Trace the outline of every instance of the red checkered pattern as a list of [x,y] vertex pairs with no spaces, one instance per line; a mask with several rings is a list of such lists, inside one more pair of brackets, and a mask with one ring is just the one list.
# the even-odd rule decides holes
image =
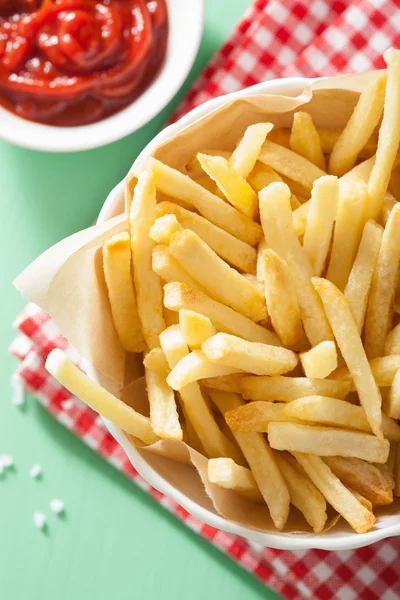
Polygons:
[[[57,330],[47,315],[33,305],[29,305],[14,323],[19,333],[9,350],[21,361],[17,372],[27,391],[36,397],[52,415],[186,524],[286,598],[297,600],[308,598],[319,600],[399,600],[400,584],[395,565],[400,558],[400,538],[392,538],[362,549],[335,553],[318,550],[289,552],[258,547],[240,538],[217,530],[196,520],[181,507],[148,485],[133,468],[122,450],[106,430],[96,414],[71,395],[49,376],[44,367],[45,358],[53,347],[61,347],[79,365],[79,357]],[[364,70],[383,67],[381,55],[390,45],[400,45],[400,0],[256,0],[250,7],[228,41],[213,59],[175,114],[174,120],[195,106],[213,97],[240,89],[266,79],[292,75],[317,76]]]

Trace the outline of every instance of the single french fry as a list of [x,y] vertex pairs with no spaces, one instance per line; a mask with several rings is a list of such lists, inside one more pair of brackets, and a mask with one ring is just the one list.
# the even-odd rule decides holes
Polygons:
[[390,390],[388,398],[388,407],[387,414],[391,417],[395,419],[400,419],[400,368],[396,373],[393,380]]
[[324,268],[328,253],[338,204],[339,188],[339,184],[337,178],[330,176],[325,176],[315,181],[312,190],[303,242],[303,249],[309,260],[315,275],[320,276]]
[[[250,174],[247,179],[249,183],[258,194],[261,190],[265,187],[274,182],[283,182],[283,180],[278,173],[277,173],[271,168],[259,162],[258,162]],[[301,206],[301,203],[295,194],[292,193],[290,200],[292,209],[294,210]]]
[[379,217],[379,222],[384,226],[385,226],[389,218],[391,212],[393,208],[397,203],[397,201],[389,191],[385,193],[382,205],[382,208]]
[[138,312],[145,341],[149,349],[159,346],[159,335],[165,327],[162,302],[162,290],[160,278],[151,268],[151,260],[154,243],[149,236],[150,229],[156,219],[156,192],[151,171],[143,171],[139,178],[134,191],[130,214],[131,249],[134,268],[134,278],[137,297]]
[[264,286],[265,281],[264,276],[265,271],[264,258],[264,252],[268,249],[265,238],[262,238],[258,246],[257,251],[256,275],[258,281]]
[[203,342],[217,333],[217,332],[211,321],[208,317],[187,309],[181,309],[179,312],[179,323],[182,336],[187,345],[192,348],[200,348]]
[[45,365],[47,370],[59,383],[106,419],[111,421],[118,427],[147,444],[155,443],[159,439],[153,431],[150,424],[150,419],[142,415],[107,391],[98,384],[90,379],[72,363],[60,349],[53,349],[48,356]]
[[262,232],[259,225],[217,196],[211,193],[185,175],[153,158],[149,157],[137,166],[136,170],[139,172],[146,168],[151,168],[154,176],[156,188],[168,196],[187,202],[201,213],[205,217],[213,223],[252,246],[256,245],[262,236]]
[[150,238],[158,244],[164,245],[168,245],[173,234],[183,230],[183,228],[178,221],[176,215],[172,214],[166,214],[158,217],[157,218],[152,226],[151,226],[149,234]]
[[242,374],[231,374],[231,375],[215,377],[211,378],[205,378],[201,380],[201,384],[203,387],[241,394],[240,381],[243,376]]
[[375,516],[360,503],[354,496],[341,482],[334,474],[328,466],[320,457],[309,454],[303,454],[296,452],[294,455],[296,459],[303,468],[314,484],[326,499],[349,524],[354,528],[357,533],[363,533],[371,529],[375,522]]
[[182,440],[183,436],[182,430],[179,422],[179,418],[173,390],[167,385],[165,374],[149,369],[145,369],[146,385],[150,409],[150,420],[151,426],[155,434],[163,439],[167,439]]
[[387,80],[382,122],[380,126],[376,158],[368,183],[368,214],[369,218],[377,218],[381,209],[384,195],[387,190],[391,173],[398,150],[400,139],[400,52],[392,48],[384,52],[384,58],[387,65]]
[[[380,387],[387,387],[391,386],[395,375],[400,366],[400,355],[396,354],[393,355],[380,357],[370,360],[369,363],[372,374],[376,383]],[[353,379],[348,368],[344,367],[338,369],[331,375],[332,379],[346,381],[353,384]],[[352,385],[352,391],[356,388]]]
[[386,338],[384,354],[389,355],[400,354],[400,323],[394,327],[388,334]]
[[164,288],[164,305],[171,310],[178,311],[181,309],[187,309],[192,310],[210,318],[217,330],[222,330],[250,341],[259,342],[274,345],[281,345],[277,336],[229,307],[213,300],[198,290],[182,283],[169,283]]
[[193,232],[188,229],[173,235],[170,242],[169,250],[172,255],[187,272],[216,300],[225,304],[249,318],[257,322],[267,317],[265,300],[259,293],[257,289],[240,274],[223,260]]
[[326,170],[325,158],[322,151],[321,141],[317,130],[313,122],[311,115],[305,112],[299,111],[294,114],[292,127],[289,142],[291,150],[303,157],[324,171]]
[[385,98],[386,76],[382,76],[371,82],[364,90],[361,94],[351,116],[337,141],[333,147],[329,162],[329,172],[340,177],[349,171],[353,167],[360,152],[365,146],[372,135],[381,117]]
[[389,456],[387,462],[383,464],[379,464],[375,463],[375,465],[382,473],[387,480],[391,490],[393,490],[395,486],[395,480],[394,475],[396,455],[396,449],[397,443],[393,442],[390,445],[390,449]]
[[247,498],[252,501],[260,503],[264,503],[263,496],[258,488],[251,470],[245,467],[236,464],[232,459],[226,458],[216,458],[208,460],[208,478],[210,482],[223,488],[232,490]]
[[168,202],[162,202],[157,205],[157,215],[161,216],[165,214],[174,214],[183,228],[192,230],[195,233],[213,250],[222,258],[241,271],[247,273],[255,273],[256,259],[256,251],[248,244],[238,239],[232,235],[209,221],[200,215],[189,211],[175,204]]
[[363,433],[328,427],[313,426],[287,422],[271,422],[268,427],[268,439],[271,447],[277,450],[287,450],[291,452],[313,453],[319,456],[344,456],[360,458],[369,462],[385,463],[389,455],[390,445],[387,439],[379,439],[375,436]]
[[261,221],[267,245],[271,248],[283,259],[287,262],[295,285],[302,319],[305,332],[312,345],[317,344],[322,341],[332,339],[332,333],[320,300],[311,283],[312,269],[308,260],[293,229],[292,222],[292,215],[289,201],[290,195],[290,189],[284,184],[274,183],[262,190],[259,195]]
[[365,348],[367,356],[371,358],[383,356],[386,337],[391,326],[393,314],[393,307],[399,271],[400,259],[400,204],[393,208],[382,237],[382,241],[376,265],[372,279],[371,287],[365,321]]
[[[204,172],[198,160],[196,155],[190,159],[186,165],[186,170],[192,178],[197,179],[204,176]],[[207,155],[214,156],[221,156],[229,160],[231,156],[231,152],[227,151],[218,150],[210,149],[206,149],[202,151]]]
[[372,502],[371,502],[363,496],[360,493],[353,489],[348,486],[346,486],[347,488],[360,503],[363,506],[368,510],[372,512],[373,508]]
[[298,208],[293,210],[292,217],[292,223],[294,231],[297,237],[300,238],[304,236],[307,224],[308,217],[310,206],[310,201],[307,201]]
[[284,175],[292,180],[300,183],[310,191],[311,191],[314,181],[320,177],[326,175],[326,172],[318,167],[308,160],[292,151],[268,140],[263,145],[262,149],[258,157],[259,161],[269,166],[279,173]]
[[230,368],[240,369],[244,371],[261,375],[279,375],[291,371],[296,365],[298,361],[297,355],[293,352],[285,348],[267,345],[254,342],[250,342],[229,334],[220,332],[205,341],[202,345],[202,351],[208,360],[219,365],[223,365]]
[[257,402],[251,402],[231,411],[228,411],[225,415],[227,423],[233,431],[249,431],[268,432],[268,425],[272,422],[296,422],[301,423],[301,420],[289,416],[285,410],[286,403],[279,403],[273,402],[259,401]]
[[288,487],[291,502],[303,515],[313,529],[314,533],[320,533],[323,529],[327,519],[326,508],[326,502],[324,497],[311,481],[297,461],[290,455],[285,453],[275,452],[275,459]]
[[382,437],[381,420],[381,395],[374,378],[361,341],[356,324],[347,301],[343,295],[334,284],[323,278],[313,278],[313,285],[320,296],[340,350],[351,374],[362,405],[365,411],[373,432],[381,439]]
[[104,272],[113,320],[118,336],[124,349],[129,352],[142,352],[145,347],[139,319],[135,292],[131,275],[131,261],[130,238],[128,233],[124,232],[115,235],[104,242],[102,247]]
[[273,326],[284,346],[291,346],[300,340],[303,335],[303,328],[301,323],[300,312],[296,291],[290,270],[286,262],[282,259],[272,249],[266,249],[263,254],[264,264],[264,270],[263,277],[265,285],[265,296],[267,305],[267,309]]
[[[302,397],[286,405],[284,411],[286,415],[293,418],[311,422],[319,423],[341,428],[354,429],[367,432],[371,432],[371,428],[366,417],[364,409],[360,406],[354,405],[346,401],[328,397],[315,395],[315,396]],[[394,420],[383,414],[382,417],[382,430],[385,438],[391,441],[400,441],[400,427]]]
[[227,160],[221,157],[214,156],[198,153],[197,157],[203,169],[211,179],[215,182],[230,204],[251,219],[255,219],[258,211],[257,195],[249,184],[235,169]]
[[[283,477],[279,470],[273,452],[264,438],[262,434],[251,432],[233,432],[236,440],[240,447],[249,465],[258,487],[270,511],[271,517],[277,529],[282,529],[288,517],[290,501],[289,492]],[[215,390],[210,390],[211,399],[223,415],[229,410],[236,409],[244,403],[239,395]]]
[[349,486],[368,499],[374,506],[390,504],[393,500],[393,492],[387,479],[376,466],[357,458],[345,458],[338,456],[333,457],[325,457],[324,461],[332,471],[345,485]]
[[177,282],[181,282],[196,288],[202,289],[201,287],[178,262],[171,254],[168,246],[162,245],[158,245],[153,248],[152,255],[152,269],[163,281],[168,283]]
[[273,128],[273,123],[258,123],[248,126],[241,140],[229,159],[229,162],[236,171],[241,177],[246,179],[254,167],[259,155],[262,146],[266,137]]
[[367,191],[366,184],[360,180],[360,181],[342,179],[339,183],[339,199],[338,210],[336,216],[331,253],[326,277],[331,281],[342,291],[343,291],[348,280],[359,245],[365,223],[365,215],[367,199]]
[[308,351],[300,354],[301,363],[307,378],[312,378],[323,379],[329,376],[337,367],[337,352],[335,343],[331,341],[326,341],[318,344]]
[[168,385],[173,389],[179,391],[185,386],[191,383],[202,379],[207,378],[231,374],[241,372],[241,369],[230,367],[220,364],[216,364],[208,360],[202,351],[195,350],[188,354],[178,362],[168,375],[167,380]]
[[143,363],[146,369],[153,370],[158,372],[167,376],[170,370],[168,363],[162,348],[154,348],[147,353],[143,359]]
[[369,221],[365,224],[357,255],[350,273],[346,286],[344,290],[344,294],[348,302],[360,336],[363,328],[373,274],[375,269],[381,244],[383,230],[378,224],[373,221]]
[[263,377],[249,376],[243,375],[239,381],[239,387],[244,398],[248,400],[259,401],[275,401],[290,402],[301,397],[313,395],[321,395],[343,399],[349,394],[351,387],[351,383],[347,380],[319,379],[310,379],[303,377],[286,377],[282,376],[272,377]]
[[[240,463],[244,462],[239,451],[227,438],[220,430],[211,412],[209,407],[202,394],[198,384],[194,382],[187,385],[181,388],[179,395],[185,414],[199,439],[208,457],[217,458],[221,456],[231,458]],[[170,368],[173,370],[179,362],[189,355],[189,350],[182,337],[179,326],[175,326],[167,329],[160,335],[160,341]]]

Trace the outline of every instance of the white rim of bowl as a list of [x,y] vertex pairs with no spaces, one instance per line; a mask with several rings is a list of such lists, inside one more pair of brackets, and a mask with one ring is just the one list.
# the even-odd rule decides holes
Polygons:
[[[103,420],[107,428],[124,450],[134,467],[147,483],[178,503],[194,517],[207,524],[221,530],[244,538],[267,547],[284,550],[296,550],[319,549],[331,551],[350,550],[364,547],[384,539],[400,535],[400,522],[393,525],[384,526],[362,534],[350,532],[345,534],[328,532],[324,535],[308,534],[276,533],[266,533],[234,523],[200,506],[171,484],[154,470],[139,453],[121,430],[104,418]],[[300,91],[305,86],[319,79],[293,78],[283,80],[275,80],[261,83],[246,89],[213,99],[195,108],[175,123],[164,129],[147,145],[136,159],[133,164],[148,154],[157,146],[194,121],[216,109],[223,104],[238,97],[270,92],[283,92],[298,85]],[[98,223],[106,220],[122,190],[123,182],[120,182],[109,194],[99,214]],[[85,360],[85,366],[89,376],[98,382],[99,375],[89,362]]]

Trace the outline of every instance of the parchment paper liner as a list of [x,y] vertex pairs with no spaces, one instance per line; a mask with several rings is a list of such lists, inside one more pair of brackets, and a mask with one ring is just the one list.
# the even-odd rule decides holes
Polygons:
[[[124,201],[122,187],[114,209],[115,218],[77,233],[61,241],[36,259],[15,281],[15,285],[29,301],[34,302],[51,315],[56,325],[73,346],[98,370],[106,377],[107,387],[135,408],[144,412],[147,400],[141,369],[137,356],[126,356],[120,344],[113,325],[102,268],[101,246],[104,239],[115,233],[128,230],[124,214]],[[316,125],[322,127],[343,127],[349,118],[361,90],[382,72],[373,72],[364,74],[323,79],[307,87],[296,97],[298,86],[284,95],[256,95],[234,100],[193,123],[157,147],[152,154],[167,164],[184,172],[188,161],[196,152],[206,149],[232,150],[247,126],[260,121],[271,121],[278,127],[290,127],[293,113],[301,107],[311,114]],[[145,448],[139,441],[130,439],[151,466],[172,484],[201,506],[234,522],[265,532],[276,532],[266,507],[248,501],[235,493],[211,484],[207,477],[207,459],[182,442],[164,440]],[[309,533],[310,529],[301,514],[293,508],[284,532]],[[334,526],[335,533],[350,531],[346,523],[331,514],[325,531]],[[379,510],[380,517],[398,514],[399,506],[397,502]]]

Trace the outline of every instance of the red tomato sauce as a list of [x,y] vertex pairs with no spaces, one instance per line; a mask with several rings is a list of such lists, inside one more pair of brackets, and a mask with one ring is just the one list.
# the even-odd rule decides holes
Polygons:
[[126,107],[145,90],[155,77],[164,59],[168,34],[168,16],[165,0],[25,0],[0,0],[0,104],[17,115],[29,120],[60,126],[84,125],[98,121]]

